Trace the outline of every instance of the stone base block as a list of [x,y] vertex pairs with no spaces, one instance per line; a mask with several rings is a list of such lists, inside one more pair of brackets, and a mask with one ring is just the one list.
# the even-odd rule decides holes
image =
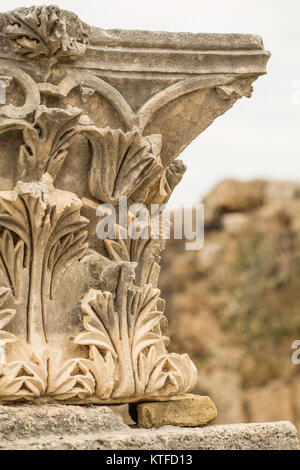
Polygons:
[[174,397],[167,401],[161,402],[151,402],[134,404],[130,404],[129,409],[132,419],[137,422],[138,427],[142,428],[163,427],[161,426],[171,425],[185,427],[190,427],[201,426],[215,419],[217,415],[217,411],[216,407],[212,401],[208,396],[200,396],[191,394],[187,394],[179,397]]
[[0,450],[27,450],[209,450],[213,449],[234,450],[246,449],[285,450],[296,450],[299,446],[296,428],[289,422],[219,425],[207,426],[200,428],[186,428],[170,426],[165,426],[158,429],[138,429],[127,426],[117,414],[107,407],[103,406],[40,405],[21,405],[7,406],[0,406]]

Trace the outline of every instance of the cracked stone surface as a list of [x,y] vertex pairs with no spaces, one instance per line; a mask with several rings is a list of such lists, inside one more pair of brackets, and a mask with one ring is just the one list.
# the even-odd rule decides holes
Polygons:
[[290,422],[259,423],[205,426],[200,428],[181,428],[173,426],[165,426],[159,429],[143,430],[127,426],[112,410],[104,406],[43,405],[39,406],[31,405],[5,406],[0,406],[0,449],[37,449],[102,450],[108,449],[123,450],[153,449],[162,450],[188,449],[203,450],[215,449],[234,450],[244,449],[289,450],[297,450],[299,445],[296,429]]

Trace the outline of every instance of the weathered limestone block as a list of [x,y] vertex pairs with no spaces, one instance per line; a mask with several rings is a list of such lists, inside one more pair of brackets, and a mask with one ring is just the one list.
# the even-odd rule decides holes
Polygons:
[[289,422],[258,423],[242,424],[205,426],[201,428],[184,428],[172,426],[167,426],[157,429],[136,429],[128,426],[111,410],[105,406],[40,405],[40,406],[17,404],[0,406],[0,450],[7,450],[144,450],[215,450],[299,450],[299,445],[296,428]]
[[0,85],[5,88],[5,100],[0,109],[0,402],[20,401],[111,404],[166,399],[190,392],[198,379],[196,369],[187,355],[168,354],[164,303],[157,288],[160,255],[165,242],[146,235],[137,239],[129,239],[127,224],[136,223],[136,217],[128,211],[113,227],[114,238],[99,239],[95,231],[104,216],[95,211],[100,204],[110,204],[118,212],[120,199],[146,205],[166,203],[185,172],[185,166],[176,158],[194,138],[243,96],[251,96],[251,83],[264,73],[269,54],[264,50],[260,37],[249,35],[222,35],[105,30],[87,26],[75,15],[53,6],[16,9],[0,16]]
[[105,406],[101,407],[64,405],[42,405],[38,406],[32,405],[5,405],[0,407],[0,441],[11,441],[33,439],[40,439],[49,435],[55,435],[57,439],[64,435],[71,435],[75,436],[81,434],[97,433],[101,431],[100,433],[121,431],[127,428],[120,417]]
[[187,394],[185,396],[173,397],[168,401],[152,402],[145,403],[131,404],[129,406],[130,413],[133,419],[135,419],[140,428],[146,428],[159,427],[169,425],[192,427],[201,426],[215,419],[217,415],[217,410],[211,399],[207,396],[202,396]]

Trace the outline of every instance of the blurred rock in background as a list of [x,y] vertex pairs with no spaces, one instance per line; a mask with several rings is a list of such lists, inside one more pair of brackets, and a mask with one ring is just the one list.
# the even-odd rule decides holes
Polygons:
[[246,182],[226,180],[216,186],[205,199],[205,243],[202,251],[185,251],[185,240],[169,240],[162,261],[163,267],[160,282],[163,297],[167,302],[166,312],[173,351],[188,352],[198,367],[199,377],[195,393],[210,395],[218,407],[219,414],[216,422],[221,423],[290,420],[300,428],[300,365],[293,365],[291,360],[293,340],[300,339],[300,183],[256,181]]

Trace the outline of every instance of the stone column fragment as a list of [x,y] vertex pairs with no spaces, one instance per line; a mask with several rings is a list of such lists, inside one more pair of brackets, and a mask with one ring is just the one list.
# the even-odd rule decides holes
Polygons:
[[135,224],[136,218],[130,211],[113,225],[114,238],[99,239],[96,232],[99,216],[98,205],[107,204],[119,211],[119,200],[146,205],[166,203],[186,168],[177,157],[192,140],[243,96],[251,97],[252,83],[264,73],[269,56],[258,36],[105,30],[87,26],[74,14],[52,6],[19,9],[0,15],[0,82],[5,89],[0,110],[0,402],[27,400],[39,402],[88,403],[107,404],[164,400],[190,392],[196,382],[197,370],[187,355],[168,354],[164,305],[157,285],[163,240],[145,236],[135,239],[128,237],[127,224]]

